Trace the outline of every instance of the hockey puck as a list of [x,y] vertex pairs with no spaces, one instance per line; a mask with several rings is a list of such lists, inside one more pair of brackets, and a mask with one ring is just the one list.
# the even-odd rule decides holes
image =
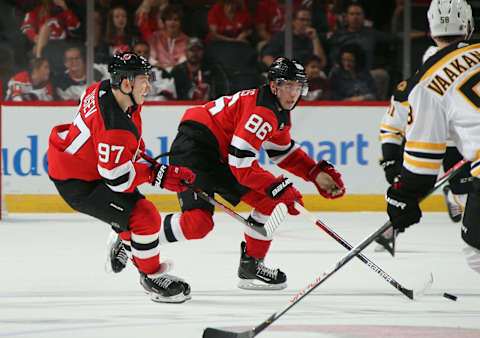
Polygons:
[[457,300],[457,296],[447,293],[443,293],[443,297],[444,297],[451,300],[455,301]]

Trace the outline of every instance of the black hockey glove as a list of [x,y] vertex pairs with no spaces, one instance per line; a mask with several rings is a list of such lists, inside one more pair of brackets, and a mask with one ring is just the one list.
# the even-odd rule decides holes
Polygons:
[[400,174],[402,167],[402,162],[398,160],[393,159],[387,160],[384,159],[379,162],[380,166],[384,169],[386,179],[389,184],[393,184],[400,175]]
[[418,223],[422,215],[422,213],[419,207],[419,202],[416,197],[397,189],[392,185],[388,190],[386,195],[387,207],[387,212],[391,221],[393,228],[402,231],[411,225]]

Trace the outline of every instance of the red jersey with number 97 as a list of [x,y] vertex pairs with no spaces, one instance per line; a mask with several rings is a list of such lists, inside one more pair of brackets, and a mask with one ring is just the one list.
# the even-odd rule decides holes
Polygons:
[[151,168],[148,164],[137,162],[145,149],[142,137],[141,106],[132,106],[125,112],[120,108],[112,92],[109,79],[108,81],[99,82],[87,88],[81,99],[78,113],[72,123],[55,126],[51,132],[47,157],[49,176],[56,180],[78,179],[87,181],[102,180],[114,191],[121,192],[131,192],[136,186],[151,180]]
[[182,119],[182,123],[193,121],[203,124],[215,135],[219,145],[219,151],[224,161],[229,164],[231,171],[241,184],[258,191],[264,191],[278,181],[271,173],[261,168],[257,161],[260,149],[262,146],[272,161],[282,168],[306,180],[310,169],[315,166],[315,162],[290,138],[290,111],[279,109],[275,98],[267,85],[259,89],[244,90],[229,96],[223,96],[202,106],[188,109]]

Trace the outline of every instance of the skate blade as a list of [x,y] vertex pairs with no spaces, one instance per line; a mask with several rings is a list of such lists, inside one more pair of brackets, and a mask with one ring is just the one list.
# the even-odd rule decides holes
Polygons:
[[153,293],[147,292],[147,294],[149,294],[152,301],[158,303],[175,303],[179,304],[191,299],[191,295],[187,295],[187,296],[182,293],[174,296],[166,297]]
[[281,290],[286,288],[287,287],[287,283],[286,282],[278,284],[268,284],[255,279],[239,279],[238,285],[237,283],[238,288],[248,290]]

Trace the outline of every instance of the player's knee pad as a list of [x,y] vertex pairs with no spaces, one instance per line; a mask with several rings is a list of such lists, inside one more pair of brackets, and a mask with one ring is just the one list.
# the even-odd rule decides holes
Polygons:
[[480,273],[480,250],[476,248],[470,246],[466,246],[463,250],[463,252],[466,258],[467,264],[475,271],[479,273]]
[[161,217],[158,211],[152,202],[146,199],[142,199],[137,202],[130,216],[129,221],[129,227],[132,232],[136,234],[153,234],[159,232],[161,224]]
[[186,239],[199,239],[204,237],[213,229],[214,225],[212,214],[209,210],[199,209],[185,211],[181,216],[180,221],[183,233]]
[[[468,196],[463,219],[462,234],[462,239],[470,246],[477,249],[480,249],[480,190],[476,190],[468,194]],[[476,180],[480,182],[477,178]]]

